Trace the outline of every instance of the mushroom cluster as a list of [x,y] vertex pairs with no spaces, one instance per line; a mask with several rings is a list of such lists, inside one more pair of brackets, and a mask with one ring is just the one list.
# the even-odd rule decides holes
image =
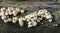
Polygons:
[[[8,22],[16,23],[18,20],[20,26],[23,26],[24,25],[24,21],[27,21],[28,22],[28,28],[32,27],[37,25],[37,22],[40,22],[41,20],[43,20],[44,16],[49,22],[52,22],[52,19],[53,19],[52,15],[50,14],[50,12],[47,11],[46,9],[42,9],[34,12],[32,13],[27,14],[25,16],[21,16],[21,14],[25,14],[26,11],[24,9],[20,9],[20,8],[13,8],[13,7],[4,8],[4,7],[0,9],[0,16],[1,18],[4,21],[4,23],[7,23]],[[19,15],[18,15],[19,14]],[[17,16],[18,15],[18,16]]]

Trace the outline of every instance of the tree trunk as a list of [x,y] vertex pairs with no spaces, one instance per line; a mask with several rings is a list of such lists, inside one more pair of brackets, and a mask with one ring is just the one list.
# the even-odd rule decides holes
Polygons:
[[3,2],[6,2],[10,0],[8,0],[3,0]]

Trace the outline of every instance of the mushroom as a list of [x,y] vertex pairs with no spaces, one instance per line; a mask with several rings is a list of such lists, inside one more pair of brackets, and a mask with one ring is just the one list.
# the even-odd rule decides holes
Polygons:
[[6,9],[5,15],[9,15],[9,11],[7,10]]
[[44,15],[46,16],[46,19],[52,18],[53,17],[49,14]]
[[50,20],[48,21],[51,22],[53,17],[52,16],[50,13],[45,13],[46,19]]
[[29,19],[25,20],[28,22],[31,20]]
[[5,15],[5,12],[3,11],[1,11],[1,15]]
[[11,9],[9,6],[7,10],[10,12],[8,12],[10,16],[11,15],[13,14],[13,13],[12,9]]
[[8,18],[9,23],[11,21],[13,20],[10,18]]
[[49,10],[43,9],[46,14],[48,11]]
[[13,10],[13,16],[16,16],[18,13],[16,10]]
[[32,26],[36,26],[37,24],[37,22],[36,21],[32,21]]
[[25,17],[21,19],[23,19],[25,22],[26,18]]
[[44,13],[44,10],[39,10],[38,13],[38,15],[44,15],[45,11]]
[[52,19],[48,19],[50,23],[51,21],[52,23]]
[[35,20],[37,20],[37,17],[32,18]]
[[19,17],[13,17],[12,22],[15,23],[17,22],[18,18]]
[[26,11],[23,10],[19,10],[22,12],[20,13],[24,13]]
[[19,20],[19,25],[22,27],[24,24],[24,22],[20,21]]
[[5,11],[6,10],[5,6],[4,8],[1,8],[1,11]]
[[12,15],[13,13],[13,11],[9,11],[9,15]]
[[27,19],[31,19],[30,15],[26,15],[25,18]]
[[2,15],[1,18],[3,20],[7,18],[5,15]]
[[5,19],[3,20],[5,24],[6,23],[8,22],[8,19]]
[[19,25],[22,27],[24,23],[22,17],[20,17],[18,21],[19,21]]
[[37,20],[40,19],[38,20],[42,20],[42,18],[38,18]]
[[38,20],[37,18],[37,22],[40,22],[39,18]]
[[14,9],[18,12],[20,12],[20,8],[16,8]]
[[53,26],[58,26],[58,24],[53,24]]
[[32,25],[33,27],[32,22],[28,22],[28,28],[32,27]]

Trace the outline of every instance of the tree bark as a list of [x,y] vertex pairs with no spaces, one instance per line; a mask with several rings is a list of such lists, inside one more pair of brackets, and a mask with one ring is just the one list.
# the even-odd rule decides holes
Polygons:
[[10,1],[8,0],[1,0],[4,2]]

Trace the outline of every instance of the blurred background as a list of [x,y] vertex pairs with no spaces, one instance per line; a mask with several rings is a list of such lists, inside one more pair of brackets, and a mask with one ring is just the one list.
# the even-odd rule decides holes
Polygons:
[[60,2],[60,0],[0,0],[1,1],[10,1],[17,2],[28,1],[35,1],[46,2]]

